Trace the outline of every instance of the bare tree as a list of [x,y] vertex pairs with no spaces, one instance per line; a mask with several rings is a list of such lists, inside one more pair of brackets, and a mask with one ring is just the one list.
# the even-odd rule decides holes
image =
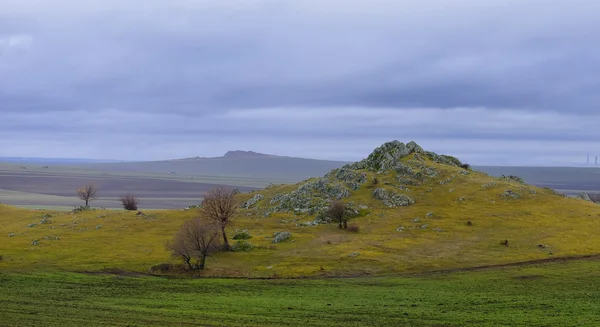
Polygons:
[[90,183],[83,186],[79,189],[77,190],[77,194],[80,199],[84,201],[85,201],[85,206],[88,207],[90,202],[95,199],[97,198],[97,188],[95,184],[91,183]]
[[220,249],[219,238],[219,228],[210,220],[199,218],[195,218],[185,222],[177,233],[172,241],[167,243],[167,248],[173,256],[177,257],[183,260],[190,270],[201,270],[205,268],[206,258],[216,252]]
[[120,200],[124,209],[127,210],[136,210],[138,209],[139,199],[133,194],[129,193],[121,197]]
[[227,251],[231,249],[227,238],[225,229],[229,224],[233,215],[235,214],[238,206],[235,200],[235,190],[224,187],[218,187],[212,189],[205,193],[200,209],[202,217],[212,220],[220,230],[223,238],[223,248]]
[[338,222],[338,225],[340,229],[345,228],[347,228],[346,210],[346,206],[343,202],[338,200],[331,203],[327,210],[327,215]]

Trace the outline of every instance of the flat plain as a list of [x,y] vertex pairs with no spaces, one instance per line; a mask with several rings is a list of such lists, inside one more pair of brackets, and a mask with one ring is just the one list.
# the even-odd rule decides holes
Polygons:
[[0,273],[0,308],[0,326],[232,326],[499,326],[596,326],[600,324],[600,313],[597,309],[597,300],[600,296],[600,260],[576,260],[500,268],[376,278],[252,280],[244,279],[174,279],[158,277],[130,277],[108,274],[44,273],[22,274]]

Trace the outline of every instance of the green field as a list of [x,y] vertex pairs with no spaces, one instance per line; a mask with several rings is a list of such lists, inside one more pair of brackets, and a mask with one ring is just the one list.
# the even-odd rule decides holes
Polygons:
[[390,278],[249,280],[245,279],[170,279],[158,277],[126,277],[114,275],[91,275],[71,273],[0,274],[2,289],[0,296],[0,326],[287,326],[595,326],[600,324],[600,313],[597,309],[597,301],[600,297],[600,260],[580,260],[476,271],[407,276]]

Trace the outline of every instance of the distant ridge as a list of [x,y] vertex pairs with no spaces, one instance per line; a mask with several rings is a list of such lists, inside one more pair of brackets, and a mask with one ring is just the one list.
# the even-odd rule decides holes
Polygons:
[[272,155],[260,153],[252,151],[236,150],[232,150],[234,151],[229,151],[222,157],[227,158],[238,158],[257,157],[273,157],[276,155]]

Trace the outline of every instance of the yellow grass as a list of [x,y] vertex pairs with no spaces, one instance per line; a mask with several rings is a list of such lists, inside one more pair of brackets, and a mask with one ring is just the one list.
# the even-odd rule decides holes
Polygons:
[[[360,226],[360,233],[351,233],[338,229],[335,224],[312,227],[295,226],[298,222],[310,221],[315,217],[278,213],[264,219],[262,213],[274,194],[288,192],[298,187],[290,184],[239,196],[242,202],[258,192],[267,197],[252,209],[240,209],[229,231],[230,238],[236,229],[248,229],[253,238],[248,241],[256,246],[270,246],[273,232],[288,231],[294,236],[291,242],[277,244],[275,249],[255,249],[250,252],[220,253],[207,262],[206,275],[262,277],[376,275],[499,264],[575,255],[600,254],[600,206],[586,201],[561,197],[548,190],[497,179],[475,172],[467,176],[459,174],[460,169],[427,161],[429,165],[444,173],[439,177],[406,193],[416,201],[415,205],[390,209],[370,196],[375,186],[367,182],[347,200],[367,205],[369,214],[351,221]],[[175,262],[166,251],[164,245],[184,221],[197,215],[196,210],[146,211],[153,219],[123,211],[97,211],[74,213],[29,210],[0,205],[0,271],[67,270],[76,271],[112,268],[143,272],[153,265],[166,262]],[[500,196],[507,188],[516,191],[523,187],[522,198],[506,200]],[[51,223],[28,227],[32,223],[39,223],[46,212],[51,214]],[[383,187],[386,180],[393,181],[394,176],[380,176],[379,187]],[[439,181],[449,177],[454,178],[451,183],[440,185]],[[496,181],[496,186],[486,189],[481,185]],[[45,236],[59,236],[60,240],[45,240]],[[499,245],[503,239],[509,240],[509,246]],[[410,222],[418,216],[421,221],[417,223]],[[396,231],[399,226],[405,226],[405,231]],[[39,240],[39,245],[31,245],[34,239]],[[360,253],[355,257],[348,257],[353,252]],[[466,195],[466,201],[457,200]],[[473,226],[466,225],[469,219]]]

